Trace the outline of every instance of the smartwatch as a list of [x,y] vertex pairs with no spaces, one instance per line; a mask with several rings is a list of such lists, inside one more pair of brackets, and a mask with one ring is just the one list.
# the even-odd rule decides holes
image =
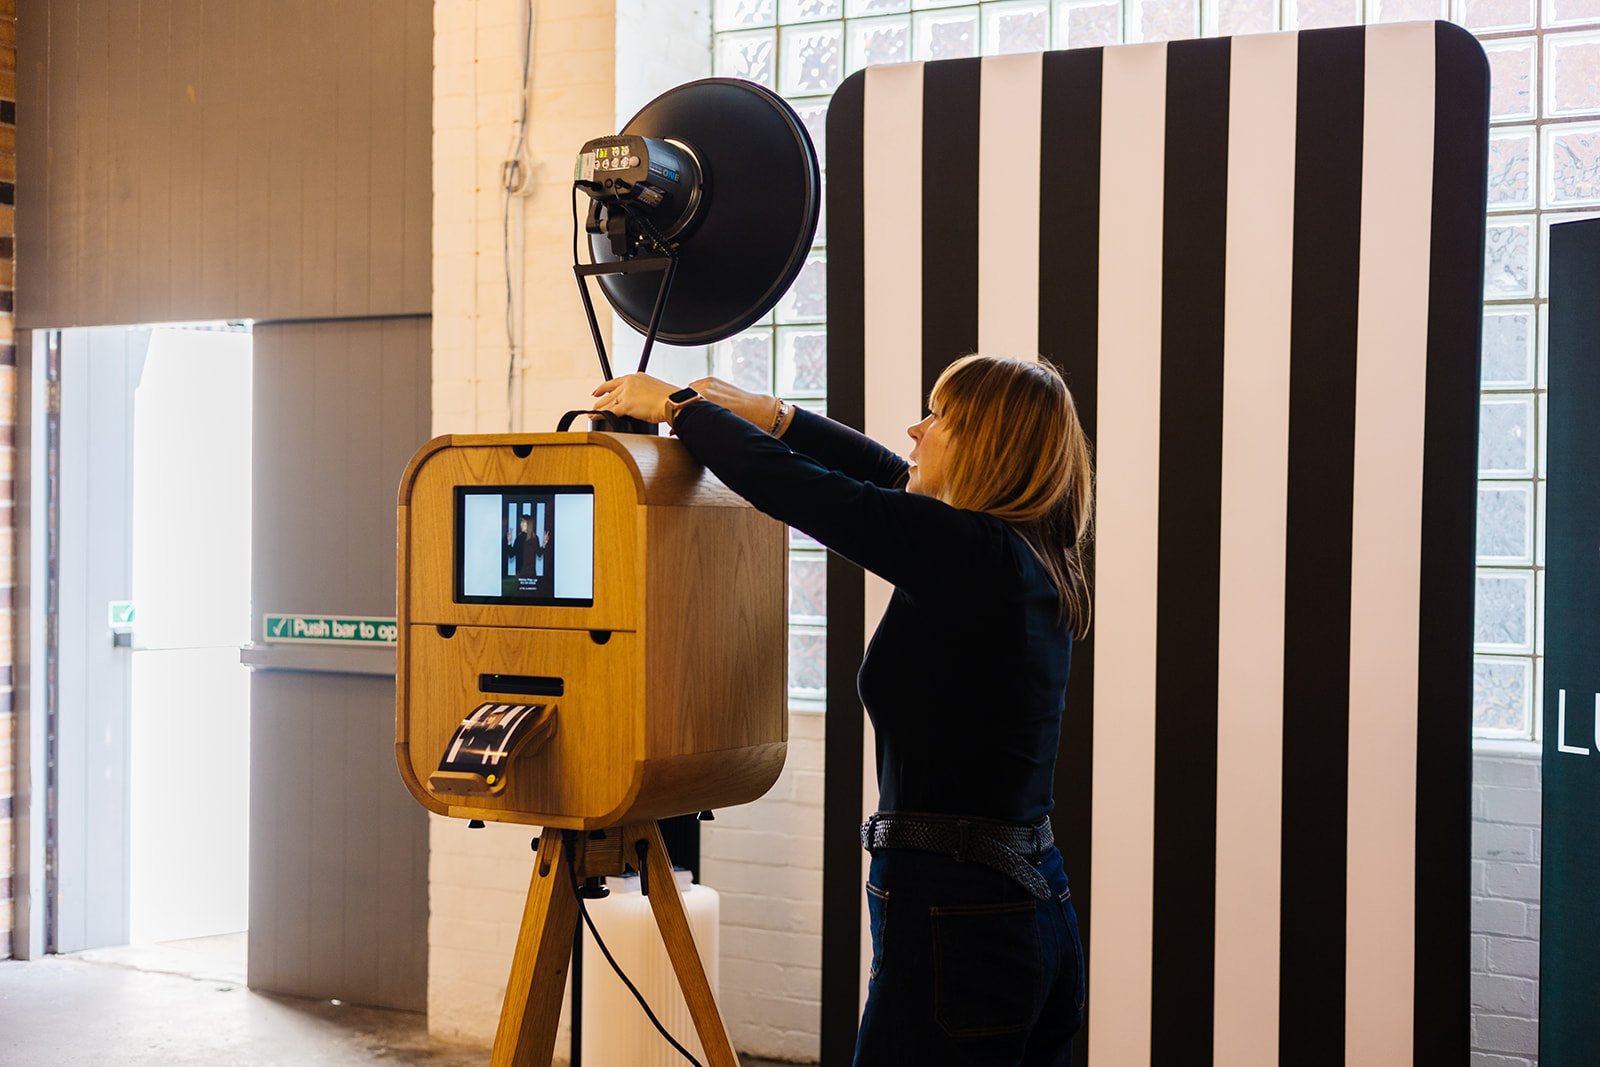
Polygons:
[[700,398],[700,394],[693,387],[684,387],[669,395],[666,410],[668,426],[672,425],[679,411],[689,403]]

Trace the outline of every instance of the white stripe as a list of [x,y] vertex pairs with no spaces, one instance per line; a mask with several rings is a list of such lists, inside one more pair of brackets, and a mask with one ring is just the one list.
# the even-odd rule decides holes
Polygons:
[[[922,221],[922,164],[923,64],[917,63],[868,68],[865,75],[863,131],[863,214],[868,230],[863,234],[864,300],[864,433],[890,448],[902,451],[909,443],[905,429],[920,420],[924,399],[921,395]],[[871,573],[865,575],[865,632],[871,637],[886,607],[893,588]],[[874,733],[869,720],[863,723],[863,818],[877,807]],[[862,907],[860,996],[865,1003],[870,955],[866,908]],[[863,880],[871,857],[862,852]],[[884,180],[883,175],[909,176],[903,181]]]
[[1365,92],[1353,499],[1347,856],[1346,1063],[1357,1064],[1409,1062],[1412,1055],[1415,885],[1416,718],[1420,597],[1421,513],[1433,165],[1435,26],[1423,24],[1374,28],[1366,33]]
[[1097,528],[1092,863],[1090,1063],[1134,1067],[1149,1063],[1153,874],[1157,513],[1159,481],[1159,425],[1166,46],[1156,44],[1107,49],[1104,54],[1100,198]]
[[508,743],[519,725],[533,709],[534,705],[520,705],[510,720],[502,727],[502,736]]
[[1235,37],[1230,62],[1218,653],[1217,808],[1213,1063],[1235,1067],[1277,1067],[1278,1035],[1284,607],[1297,62],[1297,34]]
[[1038,288],[1040,188],[1037,180],[1042,118],[1042,52],[982,59],[978,148],[978,344],[980,353],[1034,359],[1038,353],[1039,292]]

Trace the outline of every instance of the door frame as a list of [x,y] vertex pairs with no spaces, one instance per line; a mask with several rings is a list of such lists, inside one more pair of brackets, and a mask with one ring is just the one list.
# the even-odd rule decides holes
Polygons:
[[14,494],[16,554],[14,711],[16,762],[13,819],[15,842],[13,956],[22,959],[37,959],[48,953],[46,902],[53,897],[53,880],[46,878],[46,845],[48,782],[46,771],[49,731],[45,716],[33,712],[50,699],[48,659],[53,641],[47,628],[47,550],[51,540],[48,497],[36,505],[35,494],[49,492],[47,469],[51,423],[59,414],[59,387],[46,371],[51,345],[59,352],[59,331],[24,328],[17,336],[17,416]]

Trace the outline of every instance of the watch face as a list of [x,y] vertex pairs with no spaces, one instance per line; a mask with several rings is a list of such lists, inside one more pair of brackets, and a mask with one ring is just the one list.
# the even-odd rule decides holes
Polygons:
[[686,387],[671,394],[668,399],[671,403],[678,404],[684,403],[699,396],[698,392],[691,387]]

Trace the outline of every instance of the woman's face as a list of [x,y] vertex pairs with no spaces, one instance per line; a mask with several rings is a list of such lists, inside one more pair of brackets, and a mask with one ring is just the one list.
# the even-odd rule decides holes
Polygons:
[[949,469],[951,442],[949,429],[936,410],[931,410],[929,415],[920,422],[908,428],[908,433],[915,443],[910,455],[911,466],[907,491],[936,497],[945,487]]

